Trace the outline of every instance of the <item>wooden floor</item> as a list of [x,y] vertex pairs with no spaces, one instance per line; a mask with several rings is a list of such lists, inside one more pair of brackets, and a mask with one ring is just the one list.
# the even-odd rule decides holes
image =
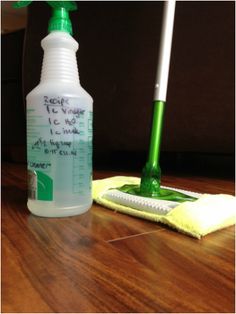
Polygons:
[[[30,214],[26,206],[26,166],[6,164],[2,167],[2,312],[148,312],[235,312],[234,285],[234,226],[215,232],[199,240],[180,234],[162,225],[123,215],[94,204],[89,212],[77,217],[54,219],[36,217]],[[177,178],[173,176],[163,177],[163,184],[188,189],[199,192],[220,193],[234,193],[234,181],[196,177]],[[95,178],[102,178],[117,174],[109,172],[95,172]]]

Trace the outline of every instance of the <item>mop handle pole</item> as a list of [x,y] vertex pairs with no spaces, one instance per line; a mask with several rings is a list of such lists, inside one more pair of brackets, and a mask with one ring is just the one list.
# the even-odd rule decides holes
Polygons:
[[171,50],[174,21],[176,0],[170,0],[168,1],[164,1],[164,7],[162,27],[158,62],[157,66],[158,66],[157,70],[155,87],[154,98],[155,101],[159,100],[165,102],[166,100],[167,87],[168,83],[169,69]]
[[148,160],[142,171],[140,190],[141,195],[151,197],[160,195],[161,175],[161,171],[159,163],[162,129],[163,120],[167,89],[170,59],[173,29],[175,9],[175,0],[170,0],[165,2],[164,3],[164,8],[161,35],[160,47],[156,80],[153,105],[153,116],[150,142]]
[[167,89],[169,69],[171,50],[172,38],[174,21],[175,9],[175,0],[165,1],[164,4],[163,22],[162,25],[161,38],[159,56],[154,96],[153,109],[153,116],[150,145],[148,160],[150,165],[157,166],[159,162],[162,130],[164,111]]

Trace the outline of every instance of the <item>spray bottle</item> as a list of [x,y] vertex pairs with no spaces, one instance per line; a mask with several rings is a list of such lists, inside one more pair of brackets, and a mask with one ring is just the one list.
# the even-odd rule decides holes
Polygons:
[[[72,216],[86,212],[91,206],[92,202],[91,193],[92,171],[92,107],[93,101],[90,95],[80,85],[76,56],[78,44],[72,37],[72,26],[69,17],[69,12],[77,9],[75,1],[46,1],[52,8],[53,13],[48,26],[49,35],[40,42],[44,51],[44,55],[40,83],[26,96],[27,114],[27,152],[28,174],[28,208],[35,215],[47,217],[55,217]],[[14,6],[18,8],[29,5],[32,1],[18,1]]]

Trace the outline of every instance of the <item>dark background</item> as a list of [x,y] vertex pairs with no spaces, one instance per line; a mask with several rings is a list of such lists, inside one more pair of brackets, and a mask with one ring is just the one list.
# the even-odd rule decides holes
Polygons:
[[[144,166],[148,147],[152,113],[152,101],[160,37],[163,3],[158,1],[148,2],[82,2],[78,2],[78,11],[71,13],[75,39],[79,42],[78,60],[81,84],[94,99],[94,169],[106,169],[138,171]],[[234,67],[235,53],[234,48],[235,10],[233,1],[222,2],[212,1],[181,1],[177,2],[167,100],[162,146],[161,165],[164,173],[174,172],[230,177],[234,177],[234,123],[235,119],[234,106]],[[39,83],[43,52],[39,42],[46,36],[50,10],[46,3],[40,1],[32,4],[29,9],[27,29],[2,36],[2,159],[15,162],[26,162],[25,149],[25,122],[24,103],[25,95]]]

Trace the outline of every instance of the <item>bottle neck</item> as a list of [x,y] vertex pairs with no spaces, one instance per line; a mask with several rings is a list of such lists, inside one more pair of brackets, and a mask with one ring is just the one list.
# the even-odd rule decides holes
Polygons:
[[40,82],[43,83],[47,81],[56,81],[72,83],[77,85],[80,84],[78,68],[77,63],[76,56],[75,52],[71,49],[59,47],[59,48],[49,47],[51,48],[45,49],[44,54],[43,63]]

